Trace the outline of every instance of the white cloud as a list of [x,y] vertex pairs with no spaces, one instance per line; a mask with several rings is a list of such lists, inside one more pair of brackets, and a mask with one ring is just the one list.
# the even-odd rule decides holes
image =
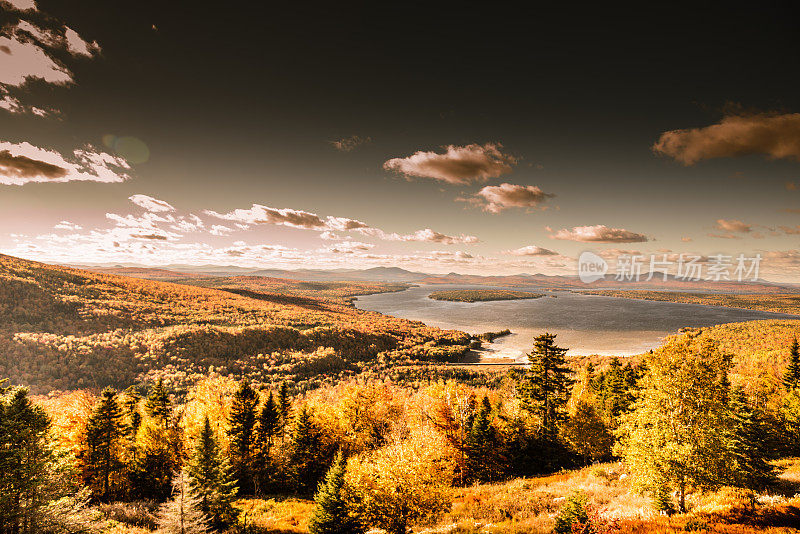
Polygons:
[[55,225],[53,229],[69,230],[75,231],[83,229],[81,226],[68,221],[62,221]]
[[37,147],[27,142],[16,144],[8,142],[0,142],[0,185],[23,185],[29,183],[50,183],[76,181],[91,181],[109,183],[126,181],[130,176],[125,172],[131,167],[123,158],[115,157],[103,152],[97,152],[91,147],[74,150],[72,156],[64,156],[58,152]]
[[538,186],[527,186],[504,183],[498,186],[485,186],[475,195],[474,202],[482,206],[484,210],[493,213],[498,213],[509,208],[535,208],[554,195],[543,192]]
[[129,197],[129,200],[135,204],[151,212],[157,213],[162,212],[174,212],[175,208],[167,202],[144,194],[136,194]]
[[410,156],[403,158],[393,158],[384,163],[384,169],[397,172],[408,177],[418,177],[429,178],[455,184],[465,184],[473,182],[484,182],[488,179],[495,178],[511,172],[512,168],[517,162],[516,158],[501,151],[502,145],[498,144],[488,143],[484,145],[472,144],[464,146],[447,145],[444,153],[419,151]]
[[553,239],[568,240],[582,242],[607,243],[623,243],[644,242],[649,240],[647,236],[624,229],[614,228],[610,228],[604,225],[596,225],[592,226],[585,226],[575,227],[571,229],[563,229],[550,236]]
[[503,251],[503,254],[517,256],[549,256],[558,255],[558,253],[548,249],[534,245],[530,245],[528,246],[524,246],[516,249]]

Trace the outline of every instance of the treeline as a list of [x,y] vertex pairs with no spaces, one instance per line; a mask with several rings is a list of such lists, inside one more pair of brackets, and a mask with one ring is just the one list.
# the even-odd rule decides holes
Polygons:
[[564,350],[550,333],[535,338],[528,370],[512,372],[494,387],[471,387],[457,381],[421,382],[413,388],[378,380],[350,382],[303,392],[286,383],[256,388],[250,381],[211,376],[191,388],[183,399],[159,380],[144,391],[106,389],[98,396],[78,391],[31,401],[23,388],[4,391],[0,407],[0,489],[0,517],[16,529],[3,532],[57,532],[58,521],[103,522],[103,503],[135,501],[161,503],[149,526],[164,529],[178,521],[221,532],[243,528],[235,499],[244,496],[288,495],[315,496],[317,507],[309,523],[313,533],[357,532],[376,527],[398,534],[449,509],[455,487],[552,472],[610,458],[622,458],[636,488],[650,495],[657,510],[684,511],[686,492],[729,486],[763,489],[776,477],[770,461],[777,455],[798,453],[795,437],[800,419],[800,347],[792,345],[779,409],[759,403],[728,379],[732,361],[714,342],[691,335],[673,339],[635,366],[614,360],[601,371],[586,366],[577,373],[568,366]]

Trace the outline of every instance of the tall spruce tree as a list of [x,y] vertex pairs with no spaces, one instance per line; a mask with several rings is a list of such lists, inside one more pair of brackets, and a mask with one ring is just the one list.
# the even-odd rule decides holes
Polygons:
[[209,519],[209,524],[212,528],[221,530],[231,525],[235,519],[235,512],[231,504],[235,498],[237,491],[236,482],[231,475],[230,465],[222,455],[207,415],[201,430],[196,439],[189,461],[187,471],[190,478],[190,486],[195,495],[200,499],[200,508]]
[[256,431],[255,458],[254,475],[257,493],[265,490],[270,480],[270,472],[272,465],[271,455],[274,437],[279,433],[281,414],[271,391],[268,397],[261,409],[258,419],[258,425]]
[[277,405],[280,415],[279,430],[282,444],[289,425],[289,423],[291,412],[291,398],[289,392],[289,387],[287,381],[282,381],[279,387]]
[[743,389],[735,388],[730,396],[730,406],[733,424],[729,434],[729,448],[733,461],[729,463],[732,473],[733,485],[754,489],[762,489],[769,484],[774,481],[774,467],[768,462],[769,456],[769,448],[767,444],[768,430],[759,411],[751,405]]
[[783,382],[786,388],[792,390],[800,385],[800,346],[796,337],[794,339],[790,348],[790,352],[789,361],[785,373]]
[[145,402],[145,413],[154,420],[160,422],[165,429],[170,425],[172,416],[172,405],[170,400],[169,393],[163,383],[163,381],[160,377],[151,387]]
[[0,534],[36,534],[45,530],[45,525],[61,518],[52,517],[52,510],[48,510],[48,503],[66,496],[72,491],[70,473],[65,472],[48,435],[51,423],[42,408],[33,404],[24,387],[11,390],[0,389]]
[[359,534],[365,531],[355,515],[350,512],[344,493],[347,459],[340,451],[336,456],[324,479],[319,485],[314,497],[315,507],[310,518],[308,527],[311,534]]
[[472,420],[466,440],[467,459],[466,464],[468,476],[473,480],[484,482],[495,480],[501,475],[501,471],[497,456],[500,445],[496,430],[492,421],[492,407],[488,397],[484,395],[479,408]]
[[565,408],[568,401],[569,389],[573,382],[570,377],[571,371],[567,365],[565,355],[568,349],[559,347],[555,345],[556,334],[545,333],[536,337],[534,341],[534,349],[528,356],[530,367],[525,374],[522,383],[519,388],[519,393],[523,406],[529,411],[538,416],[541,423],[543,436],[551,441],[556,439],[559,424],[566,416]]
[[256,423],[256,413],[259,402],[259,396],[247,380],[242,380],[234,395],[233,401],[229,418],[230,428],[230,446],[229,453],[234,474],[237,480],[240,494],[252,494],[254,490],[253,470],[254,450],[253,446]]
[[173,498],[161,506],[158,512],[158,534],[206,534],[208,530],[208,519],[200,508],[200,500],[191,490],[189,476],[182,470],[173,480]]
[[125,414],[118,401],[118,396],[115,390],[111,388],[105,388],[87,421],[84,448],[82,452],[84,471],[84,481],[91,489],[95,499],[105,501],[119,496],[119,480],[125,467],[123,456],[125,449],[125,440],[129,430],[125,422]]
[[295,489],[298,493],[307,494],[311,492],[324,472],[326,464],[325,452],[322,448],[321,432],[313,418],[310,408],[304,404],[297,414],[293,428],[289,462],[291,468]]

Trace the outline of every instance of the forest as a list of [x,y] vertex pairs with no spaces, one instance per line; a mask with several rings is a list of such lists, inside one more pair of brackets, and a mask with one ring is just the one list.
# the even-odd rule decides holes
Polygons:
[[0,534],[104,532],[121,534],[218,532],[237,533],[486,532],[797,532],[800,524],[800,461],[796,437],[800,429],[800,320],[756,321],[683,331],[652,351],[630,359],[570,357],[554,332],[532,338],[527,368],[484,372],[449,366],[479,338],[359,310],[330,299],[263,292],[255,295],[92,273],[2,257],[0,261],[1,376],[0,395]]
[[543,298],[544,294],[527,291],[521,291],[490,289],[461,289],[457,290],[452,290],[434,291],[428,297],[435,300],[472,303],[477,302],[511,300]]

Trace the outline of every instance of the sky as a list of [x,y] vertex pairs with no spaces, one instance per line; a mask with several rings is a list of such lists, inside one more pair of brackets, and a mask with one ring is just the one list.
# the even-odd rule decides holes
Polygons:
[[0,2],[0,252],[41,261],[70,264],[225,265],[266,268],[362,268],[392,266],[428,272],[575,274],[578,255],[588,249],[611,261],[621,254],[713,257],[762,256],[762,278],[800,283],[800,28],[788,2],[739,9],[735,4],[665,5],[633,10],[603,6],[523,13],[508,3],[474,8],[459,4],[281,6],[195,7],[188,3],[12,0]]

